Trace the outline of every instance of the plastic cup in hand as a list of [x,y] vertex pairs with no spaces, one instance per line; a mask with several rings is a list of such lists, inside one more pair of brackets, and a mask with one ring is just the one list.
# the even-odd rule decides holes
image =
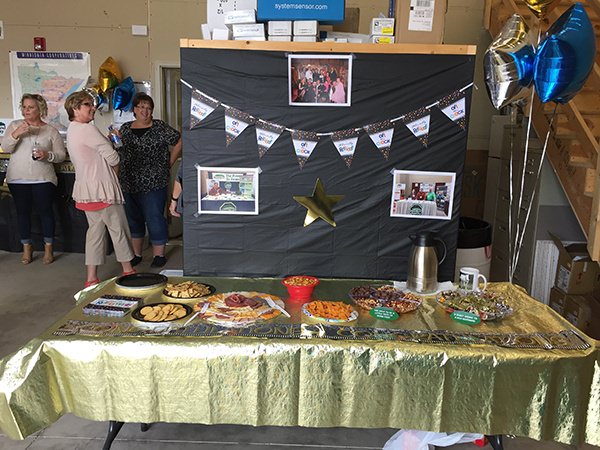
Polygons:
[[38,142],[36,141],[35,141],[32,148],[32,159],[34,160],[38,160],[40,156],[39,153],[40,149],[41,150]]

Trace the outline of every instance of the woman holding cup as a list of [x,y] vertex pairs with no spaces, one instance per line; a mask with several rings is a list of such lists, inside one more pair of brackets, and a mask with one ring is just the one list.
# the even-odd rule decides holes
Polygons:
[[40,217],[45,247],[43,262],[48,265],[54,261],[53,248],[55,225],[53,210],[53,203],[57,181],[57,177],[53,164],[61,162],[65,159],[66,154],[62,138],[56,129],[42,120],[47,114],[47,103],[40,94],[24,94],[19,105],[24,119],[14,121],[8,126],[1,145],[4,152],[12,153],[7,170],[6,178],[10,192],[15,202],[20,239],[23,246],[22,263],[29,264],[33,258],[33,248],[31,234],[31,217],[32,211],[36,212]]

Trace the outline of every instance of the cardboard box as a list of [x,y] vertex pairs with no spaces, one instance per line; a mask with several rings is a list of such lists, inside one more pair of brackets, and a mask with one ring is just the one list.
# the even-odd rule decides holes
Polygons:
[[225,25],[242,24],[249,24],[256,23],[256,19],[255,10],[253,9],[251,10],[241,10],[229,11],[224,14],[224,21]]
[[394,32],[395,18],[373,18],[371,24],[371,30],[370,34],[374,35],[383,36],[381,35],[393,36]]
[[296,36],[316,36],[318,33],[318,22],[313,20],[309,20],[305,21],[293,21],[293,34]]
[[305,36],[301,35],[299,36],[293,36],[293,41],[296,42],[317,42],[317,36]]
[[587,247],[585,243],[575,243],[564,246],[558,237],[550,233],[550,236],[557,247],[559,251],[559,257],[555,280],[555,287],[567,294],[587,294],[597,289],[600,284],[600,268],[597,262],[592,261],[587,251]]
[[559,314],[562,316],[564,315],[566,299],[566,294],[565,294],[556,288],[553,287],[550,292],[549,301],[549,306]]
[[345,0],[294,0],[294,2],[289,2],[286,0],[258,0],[257,11],[257,17],[259,21],[282,20],[314,20],[332,23],[343,22],[345,11]]
[[405,43],[422,43],[439,44],[443,42],[445,23],[445,16],[447,8],[447,0],[396,0],[395,17],[396,21],[395,30],[396,42]]
[[264,36],[249,36],[245,37],[238,37],[234,38],[234,40],[241,41],[266,41],[266,37]]
[[269,35],[268,40],[271,41],[290,42],[292,41],[292,37],[291,36]]
[[600,339],[600,300],[591,294],[581,295],[571,295],[563,293],[554,286],[550,292],[549,306],[557,312],[572,324],[589,336],[595,339]]
[[268,32],[269,36],[292,36],[292,21],[268,21]]
[[590,298],[586,298],[585,296],[575,295],[565,295],[565,308],[563,316],[572,324],[585,333],[588,330],[591,317],[591,313]]
[[231,39],[231,33],[229,29],[227,28],[214,28],[212,34],[212,39],[215,40],[227,40]]
[[[224,20],[225,14],[231,11],[248,10],[256,10],[257,6],[257,0],[207,0],[207,22],[211,32],[216,28],[222,29],[226,28]],[[214,35],[212,39],[216,39]]]
[[256,23],[254,24],[236,24],[232,25],[233,34],[234,38],[241,38],[262,36],[263,38],[265,35],[264,23]]

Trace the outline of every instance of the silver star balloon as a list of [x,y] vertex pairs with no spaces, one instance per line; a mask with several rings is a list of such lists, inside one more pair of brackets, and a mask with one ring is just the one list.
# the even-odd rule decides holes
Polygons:
[[535,56],[534,39],[522,17],[515,13],[506,23],[500,33],[490,45],[484,56],[484,70],[486,85],[493,106],[498,109],[526,98],[533,80],[533,67]]

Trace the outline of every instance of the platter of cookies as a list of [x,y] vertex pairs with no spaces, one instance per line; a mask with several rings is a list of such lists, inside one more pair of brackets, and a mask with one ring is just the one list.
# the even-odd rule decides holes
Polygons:
[[164,295],[170,298],[181,299],[193,299],[202,297],[213,294],[216,290],[214,286],[202,283],[191,281],[185,281],[178,283],[168,283],[163,291]]
[[239,291],[214,294],[204,298],[198,304],[194,306],[194,311],[201,311],[206,303],[210,304],[205,311],[200,317],[208,322],[230,327],[243,327],[261,321],[269,320],[282,314],[278,308],[270,305],[269,300],[283,309],[285,304],[279,297],[274,295],[250,291]]
[[343,323],[352,321],[358,318],[358,312],[350,305],[341,301],[326,301],[316,300],[304,304],[302,307],[302,312],[308,317],[317,320],[333,323]]
[[161,324],[175,321],[189,316],[192,312],[192,308],[184,304],[163,302],[165,303],[156,303],[143,305],[134,310],[132,314],[133,319],[146,324],[151,325]]
[[370,310],[376,307],[382,307],[391,308],[399,314],[407,313],[418,309],[422,302],[420,297],[412,293],[399,290],[390,285],[377,286],[363,285],[351,289],[349,295],[355,304],[366,310]]

